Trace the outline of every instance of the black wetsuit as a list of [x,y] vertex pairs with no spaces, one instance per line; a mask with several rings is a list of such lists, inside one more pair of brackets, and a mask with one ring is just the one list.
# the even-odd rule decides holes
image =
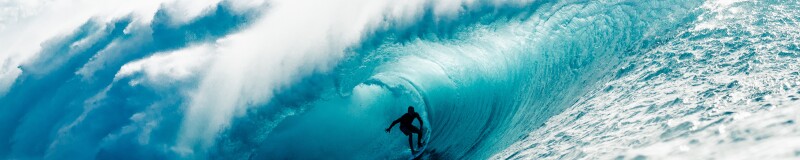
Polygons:
[[421,130],[412,124],[412,123],[416,117],[417,118],[421,119],[418,113],[414,112],[415,113],[407,113],[403,115],[398,119],[395,122],[395,123],[399,121],[400,125],[400,129],[405,135],[409,135],[412,133],[416,133],[421,134]]
[[424,126],[423,125],[423,121],[418,113],[413,111],[413,108],[409,108],[409,112],[406,113],[396,120],[392,122],[392,123],[386,130],[387,134],[395,124],[400,123],[400,129],[409,139],[409,146],[411,149],[412,153],[415,152],[414,147],[412,141],[413,134],[416,133],[418,138],[417,142],[418,146],[422,146],[422,138],[423,134],[421,129],[416,127],[417,126],[412,125],[413,120],[417,118],[420,122],[420,127]]

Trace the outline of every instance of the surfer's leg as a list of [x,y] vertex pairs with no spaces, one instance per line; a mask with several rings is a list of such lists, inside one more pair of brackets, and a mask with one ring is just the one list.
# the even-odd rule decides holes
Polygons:
[[412,139],[413,135],[414,134],[410,134],[408,135],[409,139],[408,138],[409,142],[409,146],[411,150],[412,153],[415,152],[413,145],[413,137]]
[[[410,129],[412,133],[416,133],[418,138],[418,146],[416,147],[421,147],[422,145],[422,140],[421,142],[423,134],[421,130],[420,129],[415,127],[416,126],[411,126]],[[414,134],[409,134],[412,135]]]
[[417,131],[419,132],[417,132],[418,142],[417,140],[418,144],[418,147],[422,147],[422,136],[423,136],[422,132]]

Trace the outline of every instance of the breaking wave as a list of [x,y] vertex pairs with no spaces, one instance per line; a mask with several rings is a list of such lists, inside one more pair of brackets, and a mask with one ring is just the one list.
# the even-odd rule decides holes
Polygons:
[[[735,154],[731,151],[714,150],[721,144],[736,148],[739,142],[755,138],[740,133],[752,126],[770,129],[771,125],[758,125],[754,119],[772,119],[778,123],[795,123],[778,117],[798,112],[787,107],[797,103],[798,35],[799,5],[790,2],[700,1],[414,1],[231,1],[213,2],[200,7],[179,2],[156,3],[148,9],[132,9],[128,15],[104,17],[95,15],[68,34],[50,35],[46,41],[31,41],[38,49],[6,49],[0,67],[0,158],[84,159],[368,159],[406,159],[409,155],[406,139],[398,130],[387,134],[382,130],[411,104],[422,114],[428,144],[423,159],[545,158],[549,159],[689,156],[718,153],[711,158]],[[765,130],[762,135],[790,139],[799,132]],[[12,39],[26,35],[12,32],[13,23],[0,29]],[[788,149],[775,155],[797,151]],[[754,140],[756,144],[773,144]]]

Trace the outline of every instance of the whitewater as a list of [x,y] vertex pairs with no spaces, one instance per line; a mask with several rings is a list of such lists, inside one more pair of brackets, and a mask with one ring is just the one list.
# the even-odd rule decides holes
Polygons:
[[163,0],[141,1],[109,0],[0,0],[0,159],[409,159],[408,139],[397,128],[388,134],[383,130],[406,111],[406,106],[414,106],[423,119],[426,145],[420,159],[800,159],[800,5],[800,1],[712,0],[381,0]]

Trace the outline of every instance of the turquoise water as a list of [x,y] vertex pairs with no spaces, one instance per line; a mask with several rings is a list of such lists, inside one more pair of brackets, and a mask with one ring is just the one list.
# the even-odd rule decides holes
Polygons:
[[[29,61],[10,68],[20,71],[0,99],[0,157],[15,159],[407,159],[409,154],[406,137],[396,128],[388,134],[382,130],[413,105],[422,116],[428,145],[422,159],[479,159],[674,158],[687,157],[730,158],[747,151],[747,146],[766,147],[782,145],[783,150],[747,155],[754,157],[792,157],[800,145],[776,142],[794,140],[800,132],[780,129],[796,127],[798,98],[798,43],[800,14],[797,1],[666,1],[555,1],[419,3],[420,9],[359,13],[353,16],[336,4],[314,5],[308,13],[289,2],[276,2],[243,10],[233,1],[222,1],[185,23],[177,23],[168,3],[158,8],[149,24],[133,15],[104,20],[90,19],[73,31],[47,40]],[[362,27],[358,17],[364,14],[368,22]],[[394,17],[396,13],[413,12],[412,16]],[[437,10],[450,5],[460,10]]]

